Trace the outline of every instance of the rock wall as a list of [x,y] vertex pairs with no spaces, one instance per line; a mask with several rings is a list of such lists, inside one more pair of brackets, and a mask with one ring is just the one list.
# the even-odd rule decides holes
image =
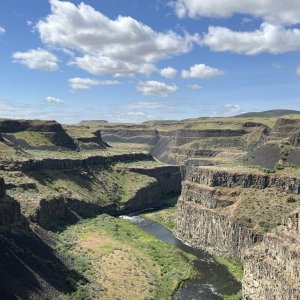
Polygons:
[[241,258],[245,250],[253,246],[262,239],[262,235],[255,232],[251,225],[245,221],[243,222],[234,216],[234,208],[229,207],[234,205],[239,193],[239,189],[253,189],[254,194],[256,189],[262,189],[274,187],[281,192],[299,194],[300,179],[296,178],[280,177],[258,174],[230,172],[214,167],[195,167],[189,166],[185,173],[180,200],[178,201],[176,219],[177,229],[177,233],[179,237],[196,247],[204,248],[210,252],[237,258]]
[[283,220],[283,224],[271,232],[265,235],[261,244],[252,249],[247,250],[244,257],[244,272],[243,291],[244,299],[271,300],[275,299],[290,300],[300,300],[300,211],[300,207],[297,210],[289,215]]
[[24,227],[27,227],[28,225],[24,217],[21,215],[19,203],[10,197],[6,195],[5,188],[5,184],[4,180],[0,177],[0,226],[3,225],[16,225]]
[[197,248],[201,248],[211,253],[225,256],[229,256],[237,258],[241,258],[244,250],[252,246],[262,238],[253,232],[242,224],[229,218],[202,205],[190,201],[186,201],[181,197],[177,204],[176,215],[176,232],[179,237],[193,246]]
[[105,157],[106,156],[94,156],[82,159],[49,159],[33,160],[23,161],[8,163],[2,166],[3,169],[11,171],[20,171],[24,172],[40,170],[45,169],[55,169],[59,170],[77,168],[99,165],[105,165],[122,162],[129,162],[138,161],[153,160],[153,157],[149,154],[138,153],[136,154],[123,154]]
[[174,177],[169,169],[169,177],[163,178],[166,174],[162,168],[162,172],[160,175],[160,169],[151,171],[157,176],[158,180],[149,175],[147,175],[153,179],[149,183],[138,189],[131,198],[123,202],[114,202],[109,204],[103,205],[83,199],[75,199],[61,196],[47,199],[42,199],[39,203],[37,210],[30,218],[30,220],[38,224],[44,228],[48,228],[56,224],[58,220],[65,219],[72,222],[79,218],[83,218],[94,217],[100,214],[105,213],[116,216],[150,208],[158,208],[163,207],[164,204],[161,200],[168,194],[180,194],[180,187],[174,185],[174,178],[177,174]]
[[193,169],[189,174],[189,180],[196,183],[203,184],[214,187],[214,186],[227,187],[231,188],[235,187],[250,188],[264,189],[270,187],[276,187],[279,191],[283,191],[289,193],[300,194],[300,178],[283,176],[272,176],[268,175],[243,172],[234,172],[226,171],[208,167],[199,167]]
[[161,196],[165,196],[169,194],[180,194],[181,190],[181,176],[180,167],[176,166],[160,166],[162,167],[146,168],[130,168],[131,171],[134,172],[152,177],[153,177],[157,180],[159,187],[161,195]]
[[159,137],[158,131],[156,130],[144,129],[119,129],[121,128],[115,129],[111,129],[105,128],[101,130],[103,138],[106,142],[111,142],[132,143],[139,143],[153,145],[158,141]]

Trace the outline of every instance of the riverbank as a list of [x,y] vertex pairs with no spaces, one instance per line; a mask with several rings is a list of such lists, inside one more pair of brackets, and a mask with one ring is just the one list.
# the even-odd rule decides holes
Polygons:
[[[172,207],[164,209],[158,211],[148,212],[141,215],[144,218],[161,224],[173,232],[176,228],[175,219],[176,207]],[[237,281],[241,283],[243,278],[243,266],[241,261],[234,259],[217,256],[213,256],[216,262],[224,266],[228,271]],[[224,296],[224,300],[237,300],[242,299],[242,289],[237,293],[232,295]]]
[[59,242],[57,248],[60,254],[68,258],[72,263],[74,270],[84,277],[87,281],[70,282],[71,285],[75,285],[77,290],[74,294],[61,298],[65,299],[134,299],[170,299],[180,283],[194,276],[193,261],[195,257],[161,241],[126,220],[102,215],[95,218],[82,221],[75,225],[70,226],[65,230],[57,235]]

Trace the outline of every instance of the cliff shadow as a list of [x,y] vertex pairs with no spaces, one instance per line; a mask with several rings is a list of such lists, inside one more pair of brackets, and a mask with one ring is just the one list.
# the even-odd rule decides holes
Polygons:
[[39,235],[32,231],[27,231],[13,227],[7,227],[3,226],[0,230],[0,291],[1,299],[34,299],[32,298],[44,299],[57,298],[60,293],[70,293],[74,291],[74,286],[69,285],[71,281],[76,282],[86,282],[87,280],[79,274],[71,269],[63,259],[57,255],[56,251],[43,240]]

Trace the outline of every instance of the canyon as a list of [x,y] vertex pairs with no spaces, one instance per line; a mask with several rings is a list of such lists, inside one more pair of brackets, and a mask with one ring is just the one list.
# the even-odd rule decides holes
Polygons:
[[[80,287],[89,281],[79,270],[71,268],[72,262],[58,250],[57,232],[62,232],[61,238],[68,226],[77,226],[82,231],[81,222],[96,219],[102,231],[101,222],[111,222],[116,230],[126,225],[105,217],[97,219],[99,215],[118,216],[150,208],[159,209],[176,204],[174,220],[176,225],[174,231],[179,238],[196,248],[203,249],[211,254],[241,261],[244,266],[243,299],[300,299],[299,234],[300,174],[299,116],[293,115],[284,115],[280,117],[268,117],[203,118],[178,121],[151,121],[140,124],[115,124],[102,121],[82,122],[76,125],[61,125],[54,121],[0,120],[0,222],[1,248],[8,259],[1,259],[1,278],[0,293],[8,299],[47,299],[79,292],[75,283],[80,281]],[[100,284],[108,284],[104,279],[96,284],[100,295],[106,295]],[[79,241],[90,234],[84,231],[81,236],[75,238]],[[16,270],[6,277],[4,273],[12,268]],[[150,299],[155,294],[149,286]],[[177,203],[173,200],[175,195],[180,195]],[[108,233],[103,234],[102,239],[108,239]],[[42,271],[41,266],[46,263],[47,267]],[[178,276],[178,285],[183,277]],[[128,254],[122,254],[130,260]]]

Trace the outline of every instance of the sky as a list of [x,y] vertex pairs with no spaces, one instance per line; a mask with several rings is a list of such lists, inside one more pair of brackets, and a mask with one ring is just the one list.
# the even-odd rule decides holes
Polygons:
[[208,116],[229,116],[251,111],[260,111],[278,108],[300,110],[300,0],[230,0],[86,0],[82,1],[72,0],[11,0],[2,2],[0,13],[0,118],[53,119],[63,123],[75,123],[81,120],[105,120],[117,122],[140,122],[156,119],[181,119]]

